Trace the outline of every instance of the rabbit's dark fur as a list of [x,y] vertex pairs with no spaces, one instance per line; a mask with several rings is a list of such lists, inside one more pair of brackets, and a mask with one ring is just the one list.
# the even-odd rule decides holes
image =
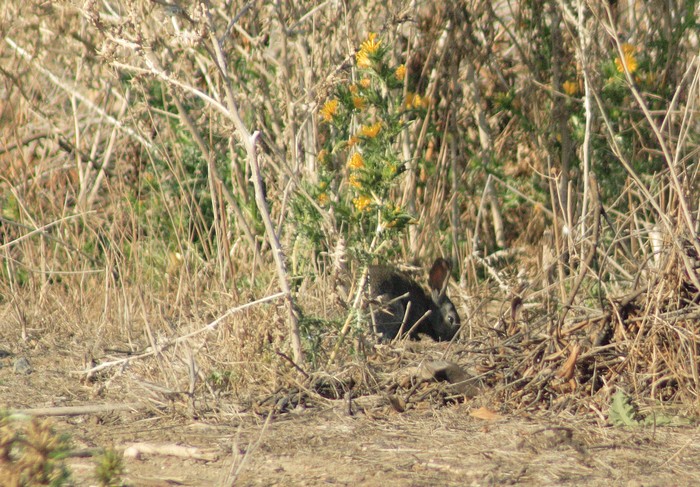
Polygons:
[[[389,266],[372,266],[369,270],[369,278],[370,292],[375,304],[371,306],[373,323],[384,340],[390,340],[396,337],[400,330],[403,336],[410,331],[410,337],[415,338],[420,334],[425,334],[439,341],[450,341],[459,330],[461,322],[454,305],[446,295],[446,288],[450,273],[450,264],[444,259],[438,258],[432,266],[429,277],[430,294],[426,293],[422,287],[405,274]],[[402,328],[409,301],[411,305]],[[421,319],[430,310],[429,315]],[[413,326],[421,320],[417,327]]]

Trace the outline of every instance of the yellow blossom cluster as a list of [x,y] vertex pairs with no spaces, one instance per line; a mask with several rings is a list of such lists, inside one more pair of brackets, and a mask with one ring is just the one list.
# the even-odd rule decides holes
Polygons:
[[626,67],[629,73],[633,73],[637,70],[638,66],[638,62],[635,55],[636,50],[634,46],[628,43],[624,43],[621,47],[623,55],[623,58],[617,57],[615,60],[615,64],[616,68],[619,73],[624,73],[624,67]]
[[579,86],[577,82],[573,80],[568,80],[562,83],[562,88],[564,92],[565,93],[569,96],[574,96],[578,94],[579,90]]
[[323,206],[327,205],[329,203],[330,199],[327,193],[326,192],[322,192],[317,196],[317,200],[320,205]]
[[359,94],[359,89],[357,84],[351,84],[349,87],[350,94],[351,92],[353,105],[355,109],[360,110],[364,109],[366,103],[366,99]]
[[350,158],[348,162],[348,167],[353,170],[355,170],[360,169],[365,167],[364,160],[362,156],[359,152],[355,152]]
[[351,186],[356,189],[361,189],[362,185],[357,173],[355,172],[365,167],[364,160],[362,156],[359,152],[355,152],[350,158],[347,165],[351,172],[348,181]]
[[[365,168],[365,163],[363,157],[359,152],[355,152],[349,159],[347,165],[350,170],[350,173],[348,177],[348,184],[356,190],[362,190],[362,182],[358,173],[358,171]],[[355,207],[358,211],[365,211],[369,207],[371,200],[368,196],[360,194],[352,200]]]
[[350,174],[348,181],[349,185],[354,188],[357,189],[361,189],[362,185],[362,184],[357,175],[357,174],[352,173],[354,174]]
[[361,134],[366,137],[370,138],[374,138],[378,135],[381,130],[382,126],[381,122],[376,122],[375,124],[362,126],[361,130]]
[[359,51],[356,55],[357,66],[364,69],[371,67],[371,62],[367,54],[368,53],[362,52],[364,51]]
[[332,99],[327,101],[321,109],[320,112],[321,117],[327,122],[332,121],[333,117],[337,113],[339,102],[337,99]]
[[330,199],[328,193],[326,192],[327,186],[328,188],[328,183],[322,180],[319,184],[319,190],[322,191],[318,194],[317,199],[318,203],[322,206],[326,206],[329,203]]
[[406,95],[404,102],[404,106],[409,109],[412,108],[427,108],[429,105],[429,99],[422,97],[416,93],[409,92]]
[[369,206],[371,203],[371,197],[364,195],[359,195],[352,199],[353,203],[355,207],[358,211],[365,211],[369,210]]
[[352,98],[353,106],[358,110],[362,110],[365,106],[365,98],[364,98],[360,96],[353,96]]
[[377,40],[377,33],[369,33],[368,38],[362,43],[360,48],[356,55],[356,61],[358,68],[365,69],[372,67],[372,62],[371,57],[378,52],[382,40]]

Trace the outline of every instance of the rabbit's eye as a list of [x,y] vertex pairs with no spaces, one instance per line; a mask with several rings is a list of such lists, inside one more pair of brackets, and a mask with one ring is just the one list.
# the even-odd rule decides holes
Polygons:
[[447,318],[448,322],[452,325],[454,324],[454,320],[455,321],[453,316],[449,315]]

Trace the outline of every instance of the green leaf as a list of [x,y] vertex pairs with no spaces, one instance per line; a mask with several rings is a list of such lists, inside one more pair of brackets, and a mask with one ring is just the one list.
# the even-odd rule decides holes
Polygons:
[[684,426],[691,425],[693,422],[688,418],[683,417],[679,416],[670,416],[658,413],[653,413],[645,417],[643,422],[644,426]]
[[630,397],[619,389],[613,397],[609,412],[609,421],[615,426],[640,426],[644,427],[669,426],[680,426],[689,425],[693,423],[690,419],[678,416],[669,416],[662,413],[653,412],[645,417],[639,419],[639,414],[631,401]]
[[631,403],[629,396],[619,389],[613,397],[609,412],[609,421],[615,426],[639,426],[640,422],[636,418],[637,413],[634,407]]

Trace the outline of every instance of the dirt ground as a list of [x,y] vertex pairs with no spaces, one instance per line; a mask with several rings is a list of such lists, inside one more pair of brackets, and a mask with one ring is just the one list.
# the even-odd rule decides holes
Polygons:
[[[584,418],[532,418],[525,414],[488,421],[471,416],[475,401],[440,407],[425,404],[401,414],[389,406],[376,408],[371,415],[360,411],[350,416],[346,401],[328,401],[313,407],[295,409],[269,420],[258,414],[243,412],[235,405],[211,418],[189,419],[174,406],[170,414],[148,409],[51,417],[56,430],[70,434],[76,452],[100,448],[124,449],[136,445],[191,447],[202,459],[189,459],[158,452],[125,459],[127,486],[186,486],[353,485],[357,486],[462,485],[700,485],[700,432],[697,426],[680,428],[632,429],[601,427]],[[24,354],[33,368],[29,374],[14,371],[15,354],[1,359],[0,394],[2,406],[15,410],[118,403],[119,380],[110,387],[112,394],[96,398],[93,384],[86,384],[71,374],[74,364],[69,354]],[[75,485],[98,485],[94,475],[95,459],[89,456],[75,456],[68,460]]]

